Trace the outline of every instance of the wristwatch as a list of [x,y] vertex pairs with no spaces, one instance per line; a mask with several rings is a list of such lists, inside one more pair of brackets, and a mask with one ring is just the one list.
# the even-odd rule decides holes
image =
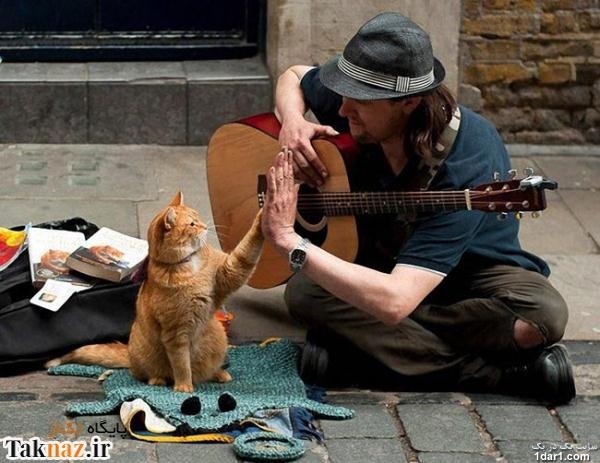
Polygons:
[[310,244],[310,240],[306,238],[302,238],[294,248],[289,252],[288,257],[290,269],[295,273],[301,270],[306,262],[308,246]]

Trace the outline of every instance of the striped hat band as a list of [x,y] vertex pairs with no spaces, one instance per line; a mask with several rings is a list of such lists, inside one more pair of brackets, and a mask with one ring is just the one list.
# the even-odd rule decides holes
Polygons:
[[401,93],[414,93],[428,88],[435,80],[433,67],[430,72],[422,76],[416,77],[395,76],[369,70],[356,65],[348,61],[341,55],[338,61],[338,67],[343,73],[352,78],[365,83],[378,87],[383,88]]

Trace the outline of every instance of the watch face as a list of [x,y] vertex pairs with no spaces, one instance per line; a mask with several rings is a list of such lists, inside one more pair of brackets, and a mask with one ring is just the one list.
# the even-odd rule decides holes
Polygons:
[[306,252],[304,250],[298,249],[294,249],[291,254],[290,258],[290,262],[293,264],[303,264],[305,260],[306,256]]

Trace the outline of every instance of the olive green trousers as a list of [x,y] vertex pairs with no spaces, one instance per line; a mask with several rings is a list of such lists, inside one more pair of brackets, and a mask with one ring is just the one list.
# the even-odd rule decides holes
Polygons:
[[285,291],[285,300],[291,315],[312,329],[332,331],[397,373],[407,376],[427,375],[452,368],[458,371],[457,382],[468,385],[471,379],[492,385],[499,380],[498,365],[517,364],[529,355],[516,344],[513,333],[515,321],[521,319],[537,327],[544,339],[542,347],[555,343],[562,338],[568,318],[568,311],[564,299],[543,275],[518,267],[503,265],[489,265],[472,269],[452,272],[411,315],[395,325],[388,325],[332,295],[301,273],[290,278]]

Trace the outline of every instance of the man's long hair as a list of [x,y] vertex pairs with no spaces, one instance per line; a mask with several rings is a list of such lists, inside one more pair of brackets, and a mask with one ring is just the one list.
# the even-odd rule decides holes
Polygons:
[[409,117],[404,143],[405,153],[415,153],[424,158],[431,157],[433,150],[440,138],[445,128],[450,121],[457,104],[455,99],[448,88],[442,84],[434,90],[418,95],[422,97],[422,101]]

